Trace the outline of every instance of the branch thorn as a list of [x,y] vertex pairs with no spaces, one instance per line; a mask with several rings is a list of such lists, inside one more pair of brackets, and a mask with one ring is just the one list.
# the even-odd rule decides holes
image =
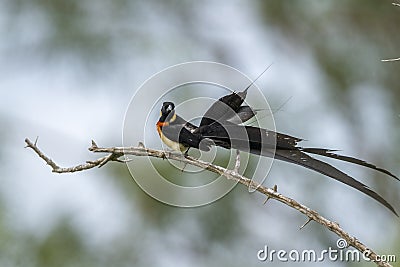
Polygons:
[[34,143],[34,146],[37,146],[37,144],[39,136],[37,136]]
[[312,218],[308,218],[308,220],[301,226],[300,226],[299,230],[303,229],[303,228],[313,220]]
[[[272,197],[268,196],[267,197],[263,204],[265,205],[267,202],[267,201]],[[275,184],[273,188],[273,191],[276,192],[277,192],[277,185]]]
[[88,149],[91,151],[98,148],[98,147],[95,141],[93,140],[91,140],[91,147]]

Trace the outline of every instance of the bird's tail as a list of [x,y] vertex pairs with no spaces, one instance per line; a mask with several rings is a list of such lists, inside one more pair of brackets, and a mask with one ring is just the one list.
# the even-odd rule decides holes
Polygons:
[[348,162],[366,167],[372,169],[373,169],[388,175],[398,180],[400,179],[395,175],[387,170],[384,169],[376,166],[363,160],[347,156],[340,155],[332,152],[334,152],[338,150],[333,150],[317,148],[302,148],[301,151],[308,153],[314,154],[326,157],[328,157],[343,161]]
[[339,170],[331,165],[316,159],[306,154],[299,150],[275,150],[275,157],[276,159],[296,164],[315,171],[339,181],[360,191],[374,199],[383,205],[390,210],[397,216],[399,216],[395,210],[388,202],[375,192],[371,190],[368,186],[356,180],[350,176]]
[[222,125],[216,122],[198,129],[203,137],[213,140],[215,145],[229,149],[236,149],[254,154],[270,157],[304,167],[330,177],[356,189],[379,202],[398,216],[393,207],[383,198],[367,186],[329,164],[314,158],[305,153],[310,153],[333,158],[368,167],[390,175],[395,178],[398,178],[387,171],[361,160],[349,157],[338,155],[329,150],[314,148],[303,148],[296,146],[301,139],[255,127],[249,126],[241,126],[227,122]]

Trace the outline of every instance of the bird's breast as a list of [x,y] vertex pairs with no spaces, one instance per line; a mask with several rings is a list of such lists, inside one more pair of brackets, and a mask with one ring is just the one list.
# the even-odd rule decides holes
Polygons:
[[163,142],[165,144],[172,149],[176,151],[184,152],[187,148],[187,147],[182,144],[179,143],[171,140],[164,135],[162,131],[163,123],[158,122],[157,125],[157,131],[160,137],[160,138]]

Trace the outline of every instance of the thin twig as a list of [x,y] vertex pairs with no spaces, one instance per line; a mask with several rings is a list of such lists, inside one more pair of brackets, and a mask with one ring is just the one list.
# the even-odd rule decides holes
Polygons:
[[118,147],[104,148],[98,147],[96,143],[92,140],[92,146],[88,149],[95,153],[108,153],[108,155],[93,161],[89,161],[84,164],[66,168],[60,167],[48,157],[37,147],[37,142],[33,143],[26,137],[25,142],[28,148],[30,148],[51,167],[53,172],[60,173],[66,173],[87,170],[99,166],[99,168],[110,161],[122,162],[119,158],[124,155],[144,156],[151,157],[173,159],[184,163],[203,168],[238,182],[247,187],[252,187],[269,198],[274,199],[300,212],[308,217],[308,220],[303,227],[310,221],[314,221],[318,223],[345,240],[349,246],[353,247],[362,253],[379,266],[390,267],[388,262],[380,261],[376,253],[361,242],[357,238],[352,236],[340,227],[338,223],[326,219],[317,212],[298,202],[277,192],[276,188],[269,188],[259,184],[248,178],[241,175],[237,171],[227,169],[217,165],[177,153],[151,149],[146,148],[142,145],[137,147]]
[[380,61],[385,62],[389,62],[400,61],[400,58],[394,58],[392,59],[383,59]]

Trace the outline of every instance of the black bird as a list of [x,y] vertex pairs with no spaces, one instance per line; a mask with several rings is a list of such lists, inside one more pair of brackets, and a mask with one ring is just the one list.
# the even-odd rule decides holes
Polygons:
[[[187,153],[188,149],[192,147],[200,149],[200,143],[202,140],[201,135],[192,133],[198,128],[196,126],[186,121],[175,113],[175,105],[171,102],[164,102],[161,110],[161,114],[159,120],[156,125],[158,134],[163,142],[168,146],[174,150],[183,152]],[[210,146],[201,146],[202,150],[208,151],[210,150]]]
[[161,111],[161,116],[157,124],[157,130],[163,142],[173,149],[182,152],[187,152],[189,148],[193,147],[208,152],[213,144],[228,149],[236,149],[254,154],[270,157],[287,162],[302,166],[332,178],[352,187],[360,191],[374,199],[389,209],[397,216],[398,215],[392,206],[384,199],[366,185],[360,182],[329,164],[321,161],[310,156],[306,153],[319,155],[336,159],[367,167],[389,175],[398,180],[400,179],[390,172],[365,161],[351,157],[335,154],[333,150],[318,148],[304,148],[297,145],[302,139],[268,130],[256,127],[239,125],[231,122],[232,118],[239,118],[239,121],[244,122],[256,115],[255,112],[249,106],[242,106],[247,93],[247,88],[243,92],[235,93],[222,97],[217,101],[207,110],[198,127],[186,121],[175,113],[173,102],[164,102]]
[[[200,149],[200,142],[203,141],[204,146],[201,146],[201,150],[209,151],[212,144],[210,141],[203,138],[197,132],[198,127],[178,116],[175,111],[175,105],[171,102],[164,102],[161,109],[159,121],[157,123],[157,130],[162,141],[171,148],[175,150],[187,153],[190,147]],[[256,115],[256,111],[248,106],[241,106],[247,94],[248,87],[242,92],[236,93],[234,92],[221,98],[210,107],[202,118],[200,126],[208,125],[220,120],[240,123],[245,122],[252,118]]]

